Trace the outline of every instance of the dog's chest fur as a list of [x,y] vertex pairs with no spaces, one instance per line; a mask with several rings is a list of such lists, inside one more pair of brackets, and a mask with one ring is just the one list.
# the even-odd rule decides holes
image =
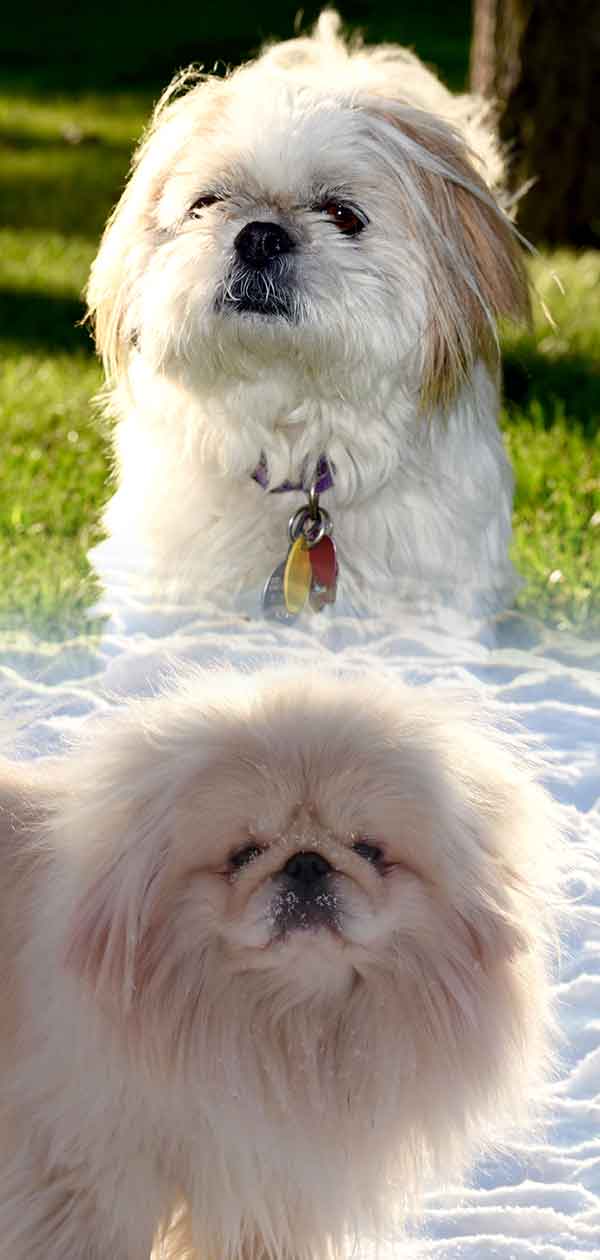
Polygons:
[[324,453],[335,470],[333,487],[323,494],[322,504],[331,515],[340,571],[339,599],[358,610],[379,612],[389,600],[416,599],[425,594],[471,611],[503,602],[513,585],[512,569],[507,558],[513,483],[496,422],[497,388],[481,365],[448,415],[428,419],[401,389],[363,398],[324,398],[303,390],[292,374],[273,376],[272,389],[230,388],[198,402],[188,391],[163,381],[159,389],[142,389],[137,405],[127,404],[117,429],[120,488],[107,509],[106,522],[113,538],[143,539],[150,570],[163,592],[168,588],[176,597],[213,599],[221,606],[257,597],[273,569],[286,556],[288,518],[307,498],[302,491],[271,492],[262,488],[251,475],[264,453],[271,489],[289,479],[297,483]]

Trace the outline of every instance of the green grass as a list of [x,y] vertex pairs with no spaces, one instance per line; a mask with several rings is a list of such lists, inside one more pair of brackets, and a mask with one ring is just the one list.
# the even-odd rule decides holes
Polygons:
[[90,398],[101,383],[97,364],[82,352],[51,354],[33,351],[24,355],[7,355],[1,393],[4,430],[2,473],[4,490],[0,507],[0,620],[4,626],[27,626],[51,636],[83,627],[86,611],[96,592],[85,558],[87,550],[99,536],[96,523],[99,509],[106,495],[106,448],[90,416]]
[[[18,55],[0,98],[0,347],[3,365],[0,389],[2,493],[0,504],[0,621],[3,627],[27,627],[51,638],[84,628],[96,591],[85,554],[99,535],[97,521],[107,493],[107,444],[92,400],[102,381],[83,318],[81,295],[103,223],[125,180],[132,145],[140,132],[161,81],[146,82],[148,68],[164,82],[175,67],[194,56],[208,64],[227,37],[208,32],[205,48],[193,46],[191,34],[172,46],[149,40],[144,65],[134,64],[126,91],[126,74],[112,82],[100,50],[86,68],[88,88],[81,85],[82,67],[71,63],[69,49],[54,45],[43,62],[43,28],[37,28],[41,64],[18,65]],[[598,635],[600,623],[600,255],[562,254],[537,258],[531,264],[535,287],[556,321],[553,328],[538,304],[532,333],[506,332],[504,431],[517,476],[514,559],[525,580],[518,606],[553,625]],[[374,38],[391,37],[414,43],[422,57],[442,65],[455,87],[465,78],[468,5],[459,5],[447,24],[430,22],[430,4],[402,6],[402,19],[394,6],[348,5]],[[250,51],[260,37],[246,16],[230,39],[231,58]],[[279,9],[265,10],[259,35],[286,30]],[[69,92],[55,88],[62,68]],[[552,278],[559,276],[564,294]]]
[[513,557],[525,583],[517,601],[520,607],[554,626],[590,635],[600,633],[600,253],[590,252],[576,256],[565,251],[536,258],[530,265],[536,296],[533,333],[507,332],[504,340],[505,382],[504,433],[516,476]]
[[103,381],[88,332],[81,324],[84,310],[81,296],[102,227],[125,179],[133,143],[140,132],[152,101],[151,93],[37,98],[14,90],[0,96],[0,150],[2,161],[0,192],[0,337],[3,371],[0,381],[0,414],[2,418],[2,495],[0,499],[0,623],[6,628],[27,627],[46,637],[59,637],[89,626],[88,610],[98,593],[85,556],[89,548],[100,536],[97,521],[107,493],[107,441],[92,401]]

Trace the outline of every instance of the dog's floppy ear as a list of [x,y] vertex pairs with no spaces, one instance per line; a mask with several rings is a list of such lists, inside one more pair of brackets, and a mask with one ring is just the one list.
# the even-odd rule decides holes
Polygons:
[[[85,725],[68,757],[64,758],[62,805],[53,822],[55,846],[62,852],[67,871],[68,907],[63,950],[65,962],[107,1006],[128,1010],[143,998],[159,970],[161,932],[170,930],[167,906],[178,881],[174,860],[181,805],[189,784],[210,767],[219,736],[222,683],[218,673],[195,671],[187,677],[185,686],[142,699],[129,699],[119,712],[112,710]],[[223,720],[228,731],[229,713],[225,709]]]
[[173,824],[176,776],[166,757],[158,751],[154,737],[145,730],[143,714],[136,708],[89,730],[86,743],[75,748],[65,761],[66,792],[52,825],[69,873],[69,904],[64,951],[66,966],[75,972],[105,1004],[127,1009],[139,998],[151,975],[149,960],[155,935]]
[[0,923],[2,931],[2,946],[3,964],[0,968],[0,1007],[5,1017],[9,1007],[9,990],[11,983],[11,959],[27,940],[31,903],[38,874],[49,858],[42,838],[52,798],[52,788],[32,763],[16,762],[0,757]]
[[528,953],[533,945],[521,922],[511,913],[508,905],[502,907],[491,902],[487,905],[479,905],[463,920],[468,934],[471,951],[476,961],[487,971],[491,971],[499,964],[516,959],[520,953]]
[[462,890],[460,912],[469,936],[472,954],[485,970],[491,971],[499,964],[528,956],[532,958],[555,949],[554,922],[562,901],[561,838],[556,808],[536,780],[537,768],[529,765],[530,751],[522,740],[495,730],[480,733],[484,738],[477,740],[478,724],[475,719],[472,730],[458,731],[451,767],[464,802],[459,812],[463,846],[472,851],[472,870],[478,873]]
[[470,159],[465,143],[450,125],[426,113],[394,102],[370,97],[366,109],[377,120],[379,136],[395,166],[402,195],[402,214],[422,252],[427,299],[426,325],[422,353],[422,401],[425,408],[448,405],[470,373],[477,357],[495,365],[498,357],[496,322],[500,316],[516,320],[530,317],[528,283],[521,250],[515,230]]
[[23,843],[23,837],[35,828],[38,815],[43,812],[41,808],[41,795],[32,767],[0,757],[0,851],[3,872],[10,861],[18,855]]
[[[105,1003],[127,1010],[140,998],[150,974],[149,960],[156,923],[157,898],[162,870],[165,838],[159,824],[148,821],[143,807],[126,815],[111,812],[110,804],[89,837],[96,851],[92,856],[94,869],[86,872],[85,881],[78,894],[68,931],[65,957],[67,966],[75,971]],[[116,846],[111,842],[116,835],[119,841]]]
[[94,329],[97,348],[102,357],[108,382],[115,383],[123,374],[132,348],[137,343],[139,326],[138,285],[151,253],[164,238],[156,220],[156,211],[168,171],[191,133],[198,130],[199,119],[214,110],[215,99],[219,105],[223,89],[221,81],[202,75],[194,66],[176,76],[156,105],[151,121],[134,156],[126,187],[106,226],[98,253],[92,267],[87,289],[88,317]]
[[156,195],[154,175],[150,161],[143,161],[146,146],[142,146],[136,155],[129,181],[105,228],[99,251],[93,263],[87,288],[88,317],[93,325],[97,349],[103,360],[106,375],[109,381],[116,381],[121,376],[136,335],[135,284],[152,243],[151,210]]

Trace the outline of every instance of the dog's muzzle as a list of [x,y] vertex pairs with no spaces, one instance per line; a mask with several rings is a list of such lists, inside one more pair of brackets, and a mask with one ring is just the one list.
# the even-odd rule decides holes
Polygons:
[[329,862],[319,853],[301,851],[292,856],[285,865],[277,878],[277,887],[271,902],[271,911],[278,935],[282,936],[296,930],[307,930],[324,927],[334,930],[338,927],[337,897],[331,886],[331,877],[335,872]]
[[286,230],[278,222],[248,222],[234,240],[235,259],[228,281],[223,286],[219,304],[235,311],[282,317],[291,321],[293,313],[293,303],[289,287],[290,267],[290,257],[297,246]]

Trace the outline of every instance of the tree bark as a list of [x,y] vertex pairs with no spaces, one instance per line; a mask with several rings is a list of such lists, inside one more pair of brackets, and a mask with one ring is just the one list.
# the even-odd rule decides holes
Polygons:
[[519,202],[518,225],[527,237],[539,243],[600,247],[600,0],[473,0],[474,16],[471,56],[471,90],[497,102],[497,118],[500,136],[508,151],[509,188],[516,193],[533,181]]

